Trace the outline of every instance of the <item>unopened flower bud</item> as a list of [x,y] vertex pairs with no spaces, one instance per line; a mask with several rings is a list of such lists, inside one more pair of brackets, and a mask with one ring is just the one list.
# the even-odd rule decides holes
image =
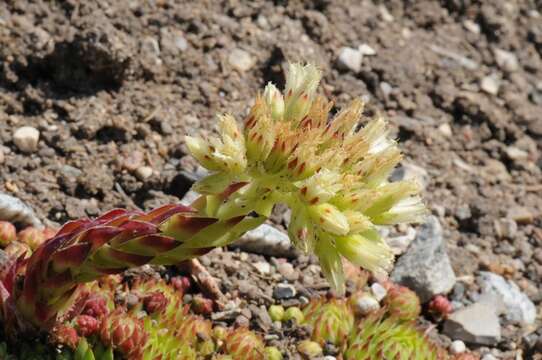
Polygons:
[[453,307],[449,300],[445,296],[441,295],[437,295],[430,301],[428,307],[431,314],[436,318],[440,320],[446,318],[453,311]]
[[157,291],[150,294],[145,297],[143,301],[144,307],[148,314],[152,314],[162,312],[166,307],[168,303],[168,300],[163,293]]
[[171,279],[171,283],[175,289],[176,289],[183,294],[189,290],[191,286],[191,283],[189,278],[185,276],[176,276]]
[[46,239],[42,231],[36,228],[32,227],[27,227],[18,233],[18,240],[23,243],[27,244],[33,251],[37,249]]
[[213,300],[204,297],[200,295],[196,295],[193,299],[192,302],[191,307],[193,311],[197,314],[204,315],[208,315],[212,313],[213,311]]
[[264,91],[264,97],[265,101],[271,110],[271,116],[274,121],[280,121],[283,117],[285,106],[283,97],[281,93],[272,83],[268,83]]
[[8,246],[11,242],[15,241],[17,237],[16,234],[16,230],[15,226],[11,223],[6,221],[0,221],[0,246],[4,247]]
[[87,337],[94,334],[98,331],[99,325],[99,321],[95,318],[91,316],[85,315],[79,315],[75,320],[79,334],[82,336]]
[[324,230],[332,234],[337,235],[346,235],[349,231],[349,226],[347,218],[343,215],[341,211],[334,206],[325,202],[324,204],[320,204],[309,207],[309,212],[315,224],[320,227]]

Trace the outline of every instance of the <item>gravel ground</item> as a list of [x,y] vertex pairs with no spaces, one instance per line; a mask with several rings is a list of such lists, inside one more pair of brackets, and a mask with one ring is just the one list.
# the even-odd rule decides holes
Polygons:
[[[240,118],[247,110],[253,97],[269,80],[283,86],[286,60],[313,61],[324,70],[323,90],[340,107],[359,95],[369,102],[370,112],[379,112],[389,118],[406,155],[403,167],[394,174],[395,178],[417,176],[424,183],[426,202],[442,228],[442,238],[456,278],[448,296],[457,310],[481,301],[489,280],[482,274],[493,273],[513,282],[518,294],[526,294],[523,309],[535,306],[536,321],[517,321],[510,313],[512,306],[506,303],[500,318],[501,338],[488,345],[474,343],[467,345],[489,359],[490,354],[498,358],[533,357],[542,350],[542,331],[539,324],[542,305],[542,16],[539,2],[494,0],[486,2],[466,0],[409,2],[396,0],[372,1],[180,1],[166,0],[142,1],[10,0],[0,3],[0,191],[16,196],[33,207],[40,219],[54,224],[82,216],[93,216],[112,207],[149,208],[184,197],[198,171],[182,142],[182,136],[213,130],[216,112],[229,112]],[[233,319],[272,335],[268,342],[293,340],[295,332],[276,328],[261,313],[262,307],[278,301],[292,306],[328,290],[313,259],[303,256],[290,260],[231,251],[216,251],[202,259],[231,298],[243,303],[247,311]],[[420,228],[398,227],[387,235],[404,243],[420,236]],[[273,292],[278,283],[292,283],[296,295],[288,299],[276,299]],[[279,208],[271,219],[279,228],[287,224],[289,215]],[[260,271],[254,264],[270,264],[269,271]],[[448,344],[457,339],[441,334],[441,340]],[[494,300],[484,304],[497,309]]]

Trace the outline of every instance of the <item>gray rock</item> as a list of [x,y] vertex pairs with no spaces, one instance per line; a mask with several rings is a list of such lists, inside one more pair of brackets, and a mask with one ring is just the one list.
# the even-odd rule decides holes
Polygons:
[[273,290],[273,298],[274,298],[278,300],[294,298],[297,293],[295,287],[289,284],[278,284]]
[[456,281],[456,278],[446,251],[441,225],[436,217],[430,216],[425,223],[420,228],[415,239],[410,246],[407,251],[398,261],[391,275],[393,281],[404,285],[415,291],[423,303],[429,300],[435,295],[448,293],[453,287]]
[[297,254],[290,241],[288,235],[267,224],[263,224],[257,228],[246,233],[231,246],[238,247],[244,251],[278,257],[296,257]]
[[498,317],[494,310],[485,304],[476,303],[459,310],[451,314],[444,324],[443,333],[452,338],[473,344],[486,345],[492,345],[498,342],[501,337],[501,330]]
[[229,55],[228,60],[232,67],[241,72],[245,72],[252,68],[255,63],[254,58],[247,52],[241,49],[235,48],[237,49],[233,49]]
[[519,70],[519,63],[515,53],[496,48],[494,51],[495,59],[498,66],[503,70],[509,72],[513,72]]
[[514,282],[505,280],[504,278],[499,275],[489,272],[481,272],[478,278],[482,293],[482,296],[487,295],[492,295],[501,299],[504,305],[504,314],[506,319],[512,322],[522,324],[534,324],[536,317],[536,308],[532,301],[519,288]]
[[38,227],[39,228],[43,227],[41,222],[34,212],[33,209],[19,199],[10,195],[0,192],[0,220],[8,221],[21,224],[21,225]]
[[395,169],[391,175],[390,179],[393,181],[407,180],[411,180],[417,182],[421,187],[425,189],[429,181],[429,175],[426,169],[414,164],[406,162],[403,162],[400,166]]
[[19,150],[25,153],[31,153],[36,151],[40,135],[40,132],[36,128],[29,126],[24,126],[19,128],[14,132],[13,137],[13,141]]
[[347,47],[342,47],[340,51],[337,61],[337,65],[341,68],[346,70],[350,70],[356,73],[360,71],[363,57],[362,53],[359,49],[355,49]]
[[500,81],[497,77],[493,75],[489,75],[481,79],[480,84],[480,88],[485,92],[492,95],[497,95],[500,87]]

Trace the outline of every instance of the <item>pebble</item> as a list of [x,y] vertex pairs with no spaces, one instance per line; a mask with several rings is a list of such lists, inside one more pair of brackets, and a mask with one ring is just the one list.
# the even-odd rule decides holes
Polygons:
[[253,263],[254,268],[260,273],[260,274],[265,275],[269,274],[271,271],[271,267],[269,263],[265,261],[261,261],[263,262],[257,262]]
[[283,262],[279,264],[278,265],[278,271],[286,280],[290,281],[294,281],[298,279],[299,278],[299,274],[294,268],[292,264],[287,262]]
[[417,235],[405,254],[400,257],[391,275],[392,280],[408,287],[415,291],[420,298],[422,302],[428,301],[434,296],[438,294],[446,294],[451,290],[456,282],[456,278],[446,251],[442,228],[438,219],[434,216],[429,216],[427,220],[418,230]]
[[36,128],[29,126],[25,126],[20,128],[19,128],[14,132],[13,137],[13,141],[19,150],[25,153],[31,153],[36,151],[40,135],[40,132]]
[[473,21],[469,19],[467,19],[463,21],[463,26],[469,31],[475,34],[479,34],[480,32],[480,26],[476,23]]
[[458,354],[464,353],[466,350],[466,346],[464,342],[460,340],[456,340],[454,341],[453,341],[449,348],[451,353],[455,355]]
[[384,299],[387,294],[387,291],[381,284],[377,283],[373,283],[371,286],[371,291],[376,300],[380,302],[380,301]]
[[519,70],[519,63],[516,55],[512,52],[496,48],[494,51],[495,59],[498,66],[503,70],[509,72],[513,72]]
[[297,254],[290,241],[288,235],[267,224],[262,224],[262,225],[246,233],[231,246],[237,247],[244,251],[270,256],[293,258]]
[[481,272],[478,281],[481,288],[482,294],[492,295],[501,299],[504,305],[505,314],[505,318],[510,321],[516,323],[529,325],[534,323],[536,319],[536,307],[528,297],[519,288],[514,282],[505,280],[502,276],[489,272]]
[[502,218],[494,221],[494,226],[496,234],[500,238],[506,238],[513,239],[517,234],[518,227],[515,220],[506,218]]
[[228,60],[232,67],[241,72],[244,72],[249,70],[253,67],[255,63],[255,59],[247,52],[238,48],[234,48],[229,55]]
[[352,71],[356,73],[360,71],[362,62],[363,56],[362,52],[358,49],[354,49],[349,47],[344,47],[340,49],[339,55],[337,61],[338,66],[343,69]]
[[380,307],[379,301],[373,296],[369,294],[364,294],[356,298],[354,305],[356,314],[365,315],[377,311]]
[[371,47],[367,44],[363,43],[365,44],[361,44],[358,48],[358,50],[362,55],[363,56],[372,56],[376,55],[376,51]]
[[500,87],[500,83],[499,79],[495,76],[493,75],[489,75],[481,79],[480,84],[480,88],[485,92],[492,95],[497,95]]
[[424,189],[425,189],[429,181],[429,175],[426,169],[414,164],[407,162],[403,162],[400,166],[395,169],[391,175],[391,181],[412,180],[416,182]]
[[498,359],[493,355],[489,353],[487,354],[486,354],[480,359],[483,360],[500,360]]
[[450,125],[447,123],[443,123],[438,127],[438,131],[446,137],[452,137],[453,135],[452,129]]
[[4,152],[2,148],[0,146],[0,164],[2,164],[4,162],[5,158]]
[[289,284],[277,284],[273,290],[273,298],[277,299],[278,300],[294,298],[297,293],[295,287]]
[[406,235],[392,236],[394,237],[384,236],[385,241],[392,250],[395,255],[400,255],[406,252],[409,246],[416,237],[416,231],[413,227],[409,226],[406,231]]
[[507,217],[515,221],[519,224],[529,224],[533,222],[534,221],[534,217],[532,213],[526,208],[521,206],[514,206],[509,209],[507,213]]
[[493,309],[485,304],[479,303],[478,302],[458,310],[451,314],[445,322],[443,329],[443,333],[453,338],[469,343],[483,345],[493,345],[500,341],[501,335],[501,329],[498,316]]
[[142,167],[137,168],[135,172],[136,177],[140,180],[145,180],[152,176],[153,172],[153,169],[150,167],[146,166],[142,166]]
[[515,161],[520,162],[527,160],[529,157],[529,155],[527,151],[520,149],[514,146],[508,146],[505,150],[507,156],[511,159]]

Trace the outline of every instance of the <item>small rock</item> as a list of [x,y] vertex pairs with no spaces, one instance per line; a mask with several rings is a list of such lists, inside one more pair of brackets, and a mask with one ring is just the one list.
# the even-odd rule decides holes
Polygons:
[[474,344],[485,345],[493,345],[500,341],[501,335],[501,330],[498,317],[494,310],[485,304],[476,303],[458,310],[450,315],[444,324],[443,333],[450,337]]
[[137,168],[135,172],[136,177],[142,181],[147,179],[152,176],[153,172],[153,169],[150,167],[146,166],[142,166],[142,167]]
[[372,56],[376,55],[376,51],[371,47],[367,44],[363,43],[365,44],[361,44],[358,48],[358,50],[362,55],[363,56]]
[[290,281],[294,281],[298,279],[299,278],[299,274],[294,268],[292,264],[288,262],[283,262],[277,265],[279,266],[277,267],[278,271],[286,280]]
[[191,190],[187,192],[180,201],[181,204],[184,205],[188,206],[189,205],[194,201],[201,196],[200,194],[194,191]]
[[244,72],[249,70],[253,67],[255,63],[255,59],[247,52],[239,48],[235,48],[230,52],[228,59],[229,63],[237,70],[241,72]]
[[340,51],[337,61],[338,66],[343,69],[352,71],[356,73],[360,71],[363,55],[360,50],[347,47],[342,47]]
[[514,219],[505,218],[494,221],[494,226],[496,234],[500,238],[507,238],[512,239],[516,236],[518,228],[516,221],[512,220]]
[[507,217],[515,221],[519,224],[529,224],[533,222],[534,221],[534,217],[533,215],[527,208],[519,206],[515,206],[511,208],[510,208],[507,213]]
[[498,66],[503,70],[509,72],[513,72],[519,70],[519,63],[515,54],[511,52],[496,48],[494,51],[495,59]]
[[392,250],[395,255],[399,255],[403,254],[407,250],[409,246],[416,237],[416,230],[412,227],[408,226],[407,230],[405,235],[395,236],[394,237],[384,236],[385,240],[388,245]]
[[438,294],[446,294],[452,289],[456,281],[456,278],[446,251],[442,230],[439,220],[434,216],[430,216],[425,223],[420,228],[415,239],[410,246],[407,251],[398,261],[391,275],[393,281],[406,286],[415,291],[420,298],[422,302],[426,302],[434,296]]
[[257,262],[253,263],[253,265],[260,274],[266,275],[270,273],[271,269],[271,267],[269,263],[265,261],[261,261],[263,262]]
[[392,22],[394,21],[394,17],[384,5],[381,5],[378,7],[380,15],[383,21],[388,22]]
[[273,293],[273,297],[278,300],[293,298],[297,293],[295,287],[289,284],[279,284],[274,288]]
[[0,164],[1,164],[5,161],[5,157],[3,149],[0,146]]
[[20,128],[19,128],[14,132],[13,137],[13,141],[19,150],[25,153],[31,153],[36,151],[40,135],[40,132],[36,128],[29,126],[25,126]]
[[492,75],[488,75],[490,76],[485,76],[480,82],[480,88],[487,93],[493,95],[497,95],[500,87],[500,82],[499,80],[496,76]]
[[464,353],[466,350],[466,346],[464,342],[460,340],[456,340],[454,341],[453,341],[449,348],[451,353],[455,355],[458,354]]
[[480,284],[482,296],[486,294],[495,296],[501,299],[504,305],[505,313],[505,318],[512,322],[522,324],[534,324],[536,317],[536,307],[532,302],[519,288],[514,282],[505,280],[504,278],[496,274],[489,272],[481,272],[478,281]]
[[429,179],[429,175],[427,171],[423,168],[412,163],[404,162],[401,166],[397,167],[393,172],[390,177],[391,181],[409,180],[413,180],[418,183],[421,187],[425,189],[428,183]]
[[373,296],[369,294],[365,293],[355,299],[354,305],[354,309],[357,314],[364,316],[370,313],[377,311],[380,307],[379,301]]
[[514,146],[508,146],[505,150],[507,156],[514,161],[519,163],[523,162],[527,160],[529,156],[528,152],[525,151]]
[[438,131],[442,133],[445,137],[452,137],[453,134],[451,126],[447,123],[443,123],[438,127]]
[[380,302],[383,298],[384,299],[387,294],[387,291],[381,284],[377,283],[373,283],[371,286],[371,291],[376,300]]
[[392,86],[389,83],[385,82],[380,82],[379,87],[380,85],[380,89],[386,98],[387,97],[391,94],[391,93],[393,90]]
[[293,258],[297,254],[290,241],[288,235],[267,224],[262,224],[262,225],[246,233],[238,240],[233,245],[233,247],[238,247],[244,251],[271,256]]
[[469,31],[475,34],[479,34],[480,32],[480,26],[476,23],[473,21],[469,19],[467,19],[463,21],[463,26]]
[[500,360],[498,359],[493,355],[490,353],[488,353],[484,355],[481,359],[482,360]]

